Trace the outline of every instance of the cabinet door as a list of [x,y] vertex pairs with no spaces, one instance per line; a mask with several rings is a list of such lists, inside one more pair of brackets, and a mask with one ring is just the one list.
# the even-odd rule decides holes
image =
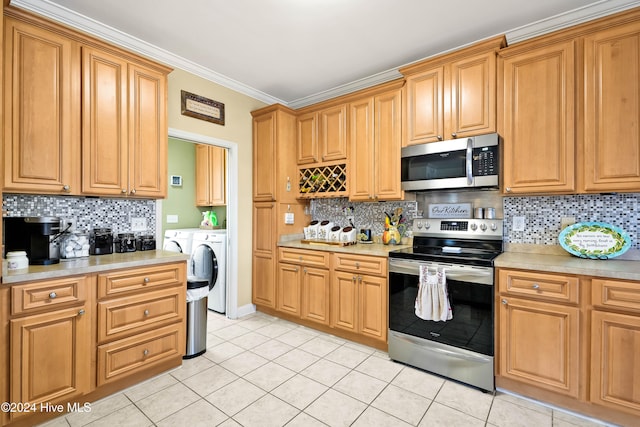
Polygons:
[[278,263],[277,290],[277,301],[276,308],[281,311],[297,316],[301,313],[300,307],[301,299],[301,293],[302,267],[294,264]]
[[636,411],[636,415],[640,410],[640,383],[638,379],[640,372],[639,348],[640,338],[640,318],[636,316],[604,312],[593,310],[591,320],[592,335],[591,348],[591,401],[611,408]]
[[276,226],[275,213],[275,207],[274,203],[254,203],[253,222],[253,249],[252,286],[253,294],[252,298],[254,304],[275,308],[276,304],[276,267],[275,244],[275,232],[274,227]]
[[331,310],[331,326],[347,330],[353,332],[357,332],[358,325],[357,324],[358,297],[357,288],[357,275],[343,272],[335,272],[332,277],[331,294],[332,303]]
[[168,130],[166,122],[166,78],[165,74],[137,64],[130,64],[128,68],[129,85],[128,83],[129,94],[128,105],[129,183],[128,191],[130,195],[140,197],[165,198],[167,193],[167,170]]
[[374,169],[373,176],[376,200],[402,200],[404,196],[401,186],[401,147],[402,143],[401,124],[402,115],[401,110],[402,92],[398,90],[374,97],[374,135],[375,159],[372,165]]
[[349,163],[349,199],[355,201],[370,201],[374,198],[373,181],[373,172],[377,165],[374,159],[374,138],[373,111],[374,107],[373,98],[367,98],[358,102],[350,103],[350,147],[351,152]]
[[5,32],[4,71],[4,190],[15,192],[80,194],[79,162],[80,158],[80,57],[78,45],[70,39],[27,24],[7,18]]
[[496,132],[496,52],[489,53],[480,55],[451,63],[449,67],[449,83],[445,85],[450,89],[451,100],[446,132],[445,138],[457,138],[486,133]]
[[359,285],[359,333],[379,340],[386,341],[388,325],[386,313],[387,313],[387,294],[386,289],[387,279],[382,277],[376,277],[364,275],[358,277]]
[[196,158],[195,162],[196,184],[196,206],[209,206],[211,190],[210,169],[209,163],[210,159],[209,154],[209,149],[208,145],[200,144],[196,144],[196,153],[195,151]]
[[210,173],[211,177],[211,199],[210,201],[212,206],[217,206],[226,205],[226,149],[221,147],[211,146],[209,150],[211,169]]
[[585,38],[584,44],[585,54],[585,111],[584,184],[584,190],[595,192],[624,191],[637,191],[640,186],[640,134],[638,130],[640,123],[640,71],[638,67],[640,60],[640,22],[633,23],[598,32]]
[[569,41],[555,45],[519,51],[515,54],[505,53],[501,61],[502,85],[501,89],[503,102],[501,106],[503,146],[504,150],[504,189],[505,193],[575,192],[575,64],[574,41]]
[[[84,193],[101,195],[122,196],[128,194],[128,169],[127,86],[127,62],[123,59],[91,47],[82,47],[82,123],[82,189]],[[154,158],[155,153],[148,154]]]
[[498,371],[499,375],[576,398],[578,397],[579,351],[579,308],[561,305],[502,296],[499,306],[499,364]]
[[318,138],[320,150],[320,161],[327,161],[347,159],[347,105],[343,104],[335,107],[325,109],[319,112],[318,117]]
[[[90,384],[91,342],[91,316],[84,311],[88,308],[84,305],[76,307],[10,320],[11,336],[11,361],[10,396],[12,402],[35,403],[56,403],[88,392]],[[11,415],[18,417],[21,413],[15,413]]]
[[276,112],[271,112],[253,118],[253,195],[254,201],[271,201],[275,200],[276,174]]
[[404,119],[404,137],[403,146],[441,140],[443,136],[444,106],[444,71],[443,66],[406,78],[406,109],[407,115]]
[[317,125],[317,113],[312,112],[310,113],[300,115],[297,119],[297,163],[300,165],[304,164],[315,163],[319,161],[319,155]]
[[329,270],[307,267],[303,267],[302,286],[302,308],[301,317],[305,319],[328,325],[330,321],[329,315],[330,311],[330,281]]

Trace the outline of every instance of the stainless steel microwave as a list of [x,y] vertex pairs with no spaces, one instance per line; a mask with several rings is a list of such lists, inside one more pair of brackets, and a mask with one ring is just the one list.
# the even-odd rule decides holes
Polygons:
[[408,191],[422,191],[438,189],[454,189],[492,187],[497,188],[499,184],[499,137],[497,133],[492,133],[473,137],[419,144],[403,148],[401,152],[401,175],[402,189]]

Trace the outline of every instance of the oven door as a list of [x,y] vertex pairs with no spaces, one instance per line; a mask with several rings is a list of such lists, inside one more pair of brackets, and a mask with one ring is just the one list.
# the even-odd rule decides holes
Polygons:
[[[404,334],[489,356],[494,355],[494,302],[493,267],[459,265],[390,258],[389,263],[389,329]],[[430,269],[445,268],[448,293],[452,309],[453,319],[446,321],[429,321],[419,318],[415,313],[415,304],[419,282],[420,264],[428,265]]]

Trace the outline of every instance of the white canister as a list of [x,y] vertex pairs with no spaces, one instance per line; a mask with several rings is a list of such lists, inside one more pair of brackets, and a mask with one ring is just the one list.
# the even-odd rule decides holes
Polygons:
[[355,242],[356,240],[357,234],[356,230],[352,227],[344,227],[341,232],[340,241],[346,243]]
[[10,270],[14,270],[27,269],[29,264],[29,259],[28,261],[27,255],[25,251],[13,251],[7,253],[7,268]]
[[333,226],[329,234],[328,240],[335,242],[339,242],[340,240],[341,231],[341,227],[339,226]]
[[324,220],[326,221],[321,222],[319,227],[318,232],[317,238],[321,240],[327,240],[329,239],[331,230],[334,225],[333,222]]
[[311,221],[310,225],[308,227],[308,239],[315,239],[318,237],[319,221],[315,220]]

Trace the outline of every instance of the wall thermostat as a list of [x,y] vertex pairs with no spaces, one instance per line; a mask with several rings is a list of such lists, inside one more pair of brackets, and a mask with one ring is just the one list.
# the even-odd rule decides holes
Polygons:
[[175,175],[171,175],[170,179],[171,185],[172,186],[182,187],[182,176]]

